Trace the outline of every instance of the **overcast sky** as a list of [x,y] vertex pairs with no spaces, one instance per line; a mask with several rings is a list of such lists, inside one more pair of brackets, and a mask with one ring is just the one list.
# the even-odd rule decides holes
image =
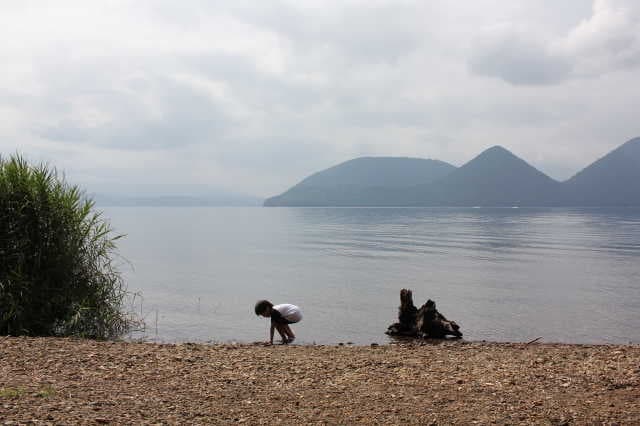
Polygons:
[[310,173],[358,156],[403,156],[436,158],[459,166],[492,145],[502,145],[555,179],[565,179],[640,132],[640,0],[425,1],[176,1],[75,1],[35,2],[20,0],[0,2],[0,154],[20,152],[35,161],[47,161],[65,171],[68,178],[90,190],[133,184],[201,184],[261,196],[278,194]]

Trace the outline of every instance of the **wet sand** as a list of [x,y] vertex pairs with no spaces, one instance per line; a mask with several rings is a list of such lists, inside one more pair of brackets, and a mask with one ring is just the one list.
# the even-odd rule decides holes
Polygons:
[[48,338],[0,338],[0,424],[226,424],[237,422],[252,424],[352,424],[356,423],[409,424],[640,424],[640,346],[595,346],[589,345],[472,343],[461,341],[436,344],[400,344],[361,347],[341,346],[275,346],[219,344],[215,345],[183,344],[177,345],[113,342]]

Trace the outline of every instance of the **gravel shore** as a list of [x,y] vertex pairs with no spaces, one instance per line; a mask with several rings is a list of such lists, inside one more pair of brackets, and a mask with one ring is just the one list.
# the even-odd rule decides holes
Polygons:
[[471,343],[460,341],[435,344],[400,344],[365,347],[337,346],[293,346],[169,344],[130,343],[48,338],[0,338],[0,424],[226,424],[236,422],[252,424],[372,424],[623,424],[640,425],[640,346],[594,346],[588,345]]

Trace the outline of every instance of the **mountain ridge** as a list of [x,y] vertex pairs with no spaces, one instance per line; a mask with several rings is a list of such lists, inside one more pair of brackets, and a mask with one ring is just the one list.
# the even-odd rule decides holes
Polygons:
[[[640,205],[640,185],[624,184],[640,182],[640,137],[631,139],[588,166],[566,181],[562,182],[554,180],[502,146],[496,145],[486,149],[464,165],[457,167],[438,160],[429,160],[404,157],[362,157],[344,162],[311,175],[280,195],[266,199],[264,206],[553,206]],[[390,167],[391,162],[395,163],[391,169],[407,166],[407,160],[413,161],[411,173],[395,174],[392,185],[383,185],[386,175],[375,167]],[[350,175],[352,165],[359,161],[372,161],[375,166]],[[423,180],[406,178],[413,175],[420,176],[420,171],[414,168],[428,165],[432,168]],[[320,184],[325,173],[340,170],[328,186]],[[437,165],[446,165],[438,169]],[[349,181],[350,176],[355,183]]]
[[[619,146],[580,171],[566,181],[567,193],[572,199],[574,203],[585,206],[604,205],[602,206],[617,205],[627,206],[640,204],[640,151],[640,137],[636,137]],[[628,185],[619,185],[619,182],[626,182]],[[617,190],[612,192],[614,185]]]
[[456,167],[440,160],[409,158],[411,157],[359,157],[315,173],[304,179],[280,195],[269,198],[263,202],[265,206],[291,205],[308,206],[320,206],[327,205],[340,206],[385,204],[386,200],[393,199],[393,193],[406,186],[406,181],[428,183],[449,173]]
[[[503,147],[499,146],[494,146],[485,150],[471,160],[441,179],[432,184],[427,191],[425,201],[427,205],[449,205],[453,206],[472,205],[511,206],[515,205],[526,206],[549,202],[557,195],[559,183],[538,170],[522,159]],[[536,195],[542,191],[545,196]]]

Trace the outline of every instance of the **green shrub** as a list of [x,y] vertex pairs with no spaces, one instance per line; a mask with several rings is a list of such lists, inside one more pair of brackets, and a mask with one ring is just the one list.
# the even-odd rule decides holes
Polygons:
[[109,224],[95,211],[93,201],[85,197],[78,187],[69,185],[54,169],[45,165],[33,166],[17,155],[8,159],[0,157],[0,334],[8,335],[71,336],[104,339],[120,336],[128,331],[133,323],[132,318],[122,310],[128,294],[120,274],[115,267],[113,258],[117,255],[115,241],[121,236],[114,236]]

